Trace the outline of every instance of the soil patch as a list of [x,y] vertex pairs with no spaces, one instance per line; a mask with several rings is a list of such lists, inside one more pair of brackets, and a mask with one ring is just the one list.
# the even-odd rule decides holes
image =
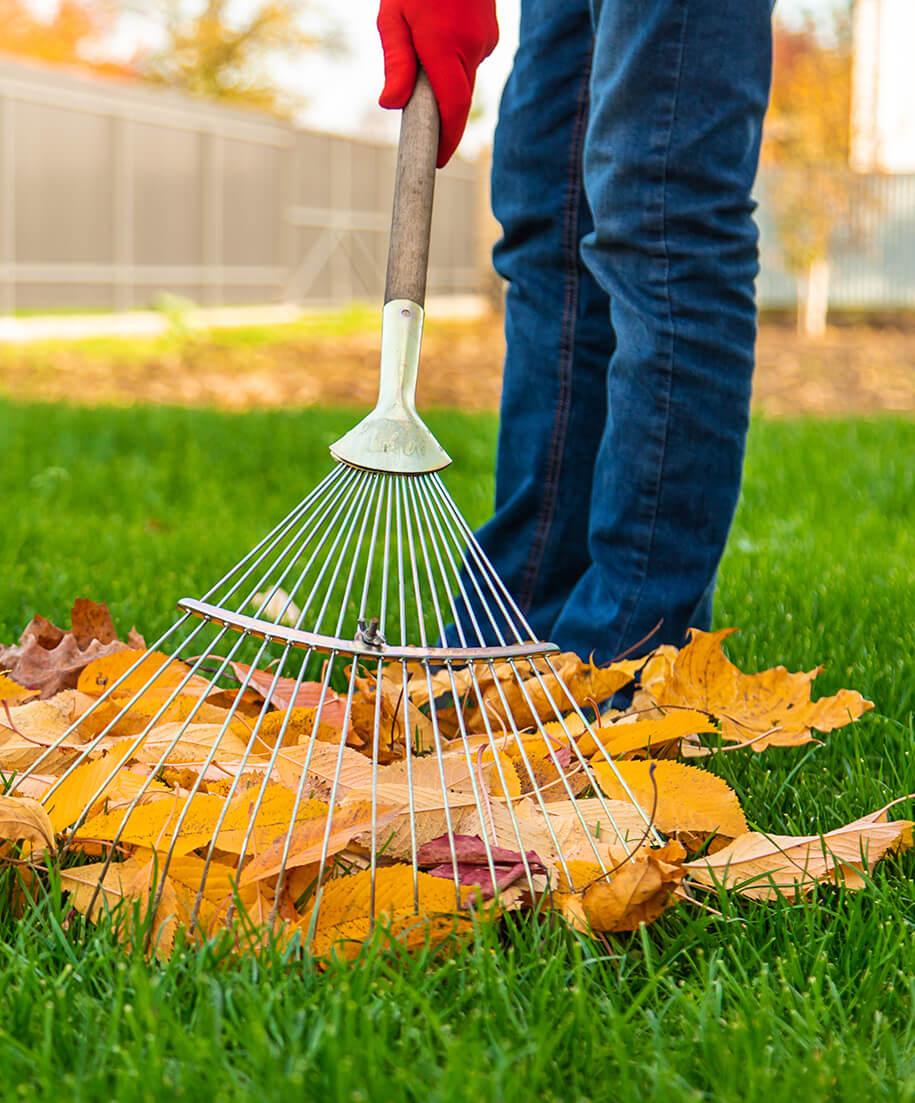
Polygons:
[[[106,342],[103,347],[85,345],[8,347],[0,352],[0,390],[9,397],[99,403],[147,402],[228,408],[291,407],[317,403],[345,403],[367,408],[374,403],[377,384],[378,333],[373,330],[332,337],[303,334],[300,328],[287,338],[282,327],[274,327],[263,341],[237,345],[216,335],[146,343]],[[790,325],[767,322],[759,328],[754,406],[772,416],[857,414],[880,411],[909,412],[915,410],[915,336],[903,328],[858,326],[831,328],[823,340],[800,340]],[[473,411],[498,409],[504,344],[501,316],[495,314],[475,321],[427,322],[419,389],[420,407],[455,407]]]

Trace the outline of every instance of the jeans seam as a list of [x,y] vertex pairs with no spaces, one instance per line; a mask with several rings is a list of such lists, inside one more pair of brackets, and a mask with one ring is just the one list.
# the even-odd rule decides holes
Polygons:
[[574,336],[578,304],[579,266],[577,229],[582,191],[582,168],[581,161],[586,127],[589,84],[591,67],[589,58],[576,105],[576,112],[569,157],[568,183],[564,203],[564,214],[561,240],[563,255],[568,263],[565,296],[559,341],[559,389],[544,481],[544,493],[518,596],[520,607],[527,613],[533,605],[535,590],[555,514],[559,482],[558,476],[571,406],[571,379],[574,356]]
[[673,308],[670,287],[670,260],[667,231],[668,209],[667,189],[671,146],[682,81],[684,45],[689,14],[689,0],[684,0],[682,25],[678,43],[677,76],[672,99],[662,170],[661,195],[661,242],[664,258],[664,289],[670,338],[668,353],[666,359],[667,371],[666,387],[663,394],[664,408],[664,425],[654,483],[652,490],[653,502],[648,534],[641,566],[641,578],[636,588],[630,591],[631,597],[627,614],[620,624],[617,641],[625,640],[644,590],[653,546],[655,539],[659,509],[660,490],[670,430],[670,399],[672,387],[674,351],[676,340]]

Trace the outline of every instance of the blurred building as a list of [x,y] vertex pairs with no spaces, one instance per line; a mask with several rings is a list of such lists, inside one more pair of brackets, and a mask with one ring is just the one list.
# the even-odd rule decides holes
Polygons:
[[915,4],[915,0],[853,0],[853,84],[851,160],[853,168],[860,172],[915,173]]

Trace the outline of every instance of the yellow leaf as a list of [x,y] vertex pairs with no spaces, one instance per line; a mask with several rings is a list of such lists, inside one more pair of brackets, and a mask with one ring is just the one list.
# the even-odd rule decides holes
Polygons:
[[0,801],[0,838],[11,842],[24,841],[35,847],[41,847],[52,853],[56,850],[53,826],[43,806],[36,800],[23,796],[1,796]]
[[[318,801],[308,802],[313,806],[321,806],[321,812],[297,825],[288,838],[288,854],[284,864],[283,857],[287,844],[287,837],[280,837],[265,851],[254,858],[245,869],[240,883],[244,885],[280,874],[281,870],[305,866],[321,860],[322,853],[331,856],[343,849],[351,839],[372,824],[372,806],[370,801],[355,800],[334,809],[326,844],[328,806]],[[382,804],[376,811],[376,821],[379,827],[389,822],[399,809],[392,809]]]
[[[459,904],[474,896],[473,890],[462,889],[459,902],[452,880],[417,873],[415,884],[412,866],[395,865],[377,869],[374,900],[375,918],[383,923],[393,938],[411,950],[420,948],[428,942],[434,946],[456,932],[470,932],[470,921],[458,913]],[[370,934],[372,921],[371,871],[367,870],[356,874],[334,879],[325,885],[318,906],[319,910],[310,948],[315,957],[324,957],[337,949],[345,958],[352,958]],[[313,910],[301,920],[300,927],[306,934],[311,926]]]
[[246,855],[259,855],[279,838],[284,839],[299,825],[318,816],[324,824],[328,809],[327,804],[321,801],[304,799],[297,803],[296,792],[278,784],[269,784],[260,800],[260,785],[236,794],[231,801],[218,834],[217,845],[220,850],[241,856],[243,844],[252,822],[251,815],[255,802],[260,801],[247,844]]
[[693,880],[708,886],[720,885],[757,899],[772,899],[779,895],[790,898],[808,892],[819,882],[844,884],[851,889],[860,888],[864,883],[860,873],[866,868],[869,872],[889,850],[907,848],[912,845],[912,821],[882,822],[883,809],[821,836],[792,837],[754,832],[743,834],[722,850],[687,863],[685,867]]
[[77,832],[76,839],[112,842],[117,838],[119,844],[137,846],[165,853],[174,845],[173,856],[183,856],[211,841],[218,817],[225,804],[221,797],[199,793],[192,798],[165,799],[142,805],[129,812],[120,810],[95,816],[84,823]]
[[678,742],[686,736],[717,731],[717,727],[706,714],[692,709],[672,709],[664,715],[637,719],[633,721],[609,724],[593,728],[593,736],[586,731],[578,740],[578,747],[585,756],[596,755],[597,761],[601,761],[603,757],[598,748],[598,742],[610,756],[615,757],[638,750],[653,751],[671,742]]
[[112,786],[116,775],[123,765],[133,756],[135,740],[125,739],[114,745],[102,758],[83,763],[65,775],[58,786],[43,800],[55,832],[61,832],[71,825],[82,815],[98,805]]
[[[39,690],[25,688],[5,675],[0,675],[0,702],[4,703],[10,708],[22,704],[39,695]],[[0,717],[6,713],[0,712]]]
[[70,905],[96,923],[102,915],[110,914],[115,921],[115,929],[120,939],[129,946],[132,942],[133,912],[122,913],[122,905],[138,901],[140,922],[147,920],[151,904],[158,898],[156,913],[150,921],[149,943],[156,956],[166,960],[171,953],[183,908],[179,900],[175,886],[169,878],[159,879],[155,862],[139,863],[132,859],[122,863],[100,862],[60,871],[61,886],[68,891]]
[[[272,712],[263,717],[257,729],[258,737],[272,750],[281,731],[283,731],[281,746],[288,747],[308,743],[312,737],[316,708],[298,706]],[[318,741],[339,744],[341,730],[321,720],[314,738]]]
[[672,761],[620,761],[613,764],[592,760],[591,771],[606,796],[616,800],[634,800],[649,816],[654,807],[654,825],[663,833],[716,834],[734,838],[746,831],[747,825],[737,797],[724,780],[703,769]]
[[779,666],[755,675],[745,675],[725,657],[721,649],[722,641],[736,630],[730,629],[707,633],[692,629],[689,642],[672,661],[666,676],[654,674],[653,695],[659,706],[682,705],[708,712],[720,720],[722,739],[749,744],[757,752],[769,747],[801,744],[811,740],[811,729],[827,732],[848,724],[874,706],[857,692],[843,689],[835,695],[813,702],[810,698],[811,683],[820,669],[793,673]]

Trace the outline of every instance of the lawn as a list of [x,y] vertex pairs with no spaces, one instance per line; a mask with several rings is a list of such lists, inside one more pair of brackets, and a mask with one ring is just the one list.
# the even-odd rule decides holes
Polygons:
[[[211,948],[177,954],[167,966],[151,965],[113,945],[104,932],[65,931],[52,901],[28,921],[13,922],[0,881],[0,1098],[130,1101],[151,1099],[512,1100],[906,1100],[915,1096],[915,860],[910,854],[882,864],[868,889],[856,896],[827,888],[810,904],[757,905],[720,900],[724,918],[676,908],[647,931],[599,946],[541,922],[483,931],[474,946],[449,959],[370,952],[357,966],[320,972],[273,954],[238,962]],[[741,628],[728,653],[745,668],[826,666],[816,689],[856,688],[876,702],[876,713],[818,745],[783,751],[730,753],[712,765],[738,789],[752,825],[780,833],[830,829],[915,789],[912,712],[915,707],[915,589],[915,421],[887,419],[753,423],[744,498],[720,577],[716,622]],[[35,611],[64,623],[74,596],[107,600],[120,629],[135,623],[151,640],[169,625],[177,598],[201,593],[328,470],[327,444],[354,419],[347,410],[231,413],[143,406],[117,409],[2,404],[0,422],[5,518],[0,585],[0,640],[12,641]],[[455,460],[446,482],[471,522],[484,519],[490,499],[495,417],[447,413],[427,418]]]

